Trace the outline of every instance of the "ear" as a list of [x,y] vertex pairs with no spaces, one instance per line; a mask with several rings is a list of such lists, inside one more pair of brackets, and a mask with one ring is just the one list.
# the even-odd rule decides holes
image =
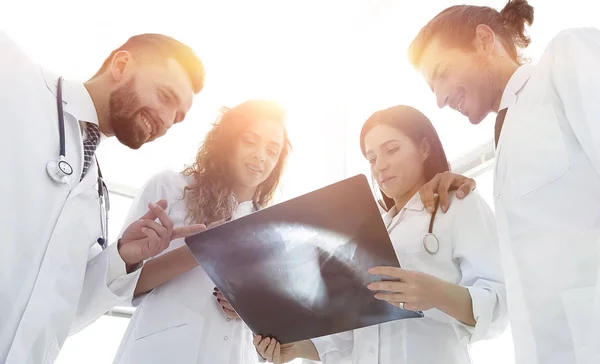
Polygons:
[[484,24],[481,24],[476,27],[474,43],[475,49],[479,52],[489,55],[494,51],[496,43],[496,39],[495,34],[492,29],[488,26]]
[[116,82],[120,82],[126,76],[127,70],[131,68],[133,64],[133,59],[131,53],[127,51],[123,50],[115,53],[111,61],[110,70],[112,78]]
[[421,140],[421,144],[420,151],[422,156],[422,160],[423,162],[428,159],[431,154],[431,146],[429,142],[426,138],[423,138],[422,142]]

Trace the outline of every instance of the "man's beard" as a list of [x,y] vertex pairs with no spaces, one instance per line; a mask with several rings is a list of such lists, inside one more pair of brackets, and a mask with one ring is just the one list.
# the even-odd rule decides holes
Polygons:
[[495,69],[492,66],[489,62],[482,60],[478,60],[480,61],[478,65],[480,71],[479,73],[481,76],[479,86],[478,88],[480,93],[480,101],[483,105],[479,105],[480,111],[486,114],[480,116],[482,120],[489,112],[493,111],[495,102],[500,99],[503,93],[504,89],[499,86],[500,80],[500,73]]
[[121,143],[133,149],[138,149],[145,143],[148,138],[145,126],[141,122],[141,114],[144,109],[135,90],[135,78],[132,78],[129,82],[111,93],[109,97],[109,114],[110,124],[115,135]]

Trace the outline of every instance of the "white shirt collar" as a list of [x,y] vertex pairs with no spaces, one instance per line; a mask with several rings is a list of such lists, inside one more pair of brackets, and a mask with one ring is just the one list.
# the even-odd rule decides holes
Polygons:
[[404,208],[405,209],[411,210],[420,211],[424,210],[424,206],[421,200],[420,196],[421,195],[417,192],[407,203]]
[[[92,123],[97,125],[99,124],[96,109],[89,93],[82,82],[63,79],[63,84],[62,95],[64,107],[64,111],[74,116],[77,120]],[[56,98],[57,92],[58,77],[49,72],[44,71],[44,75],[47,87]]]
[[66,103],[65,110],[75,116],[77,120],[95,124],[98,125],[98,118],[96,110],[90,95],[85,87],[83,83],[66,80],[63,83],[63,99]]
[[[402,210],[424,211],[424,206],[420,198],[420,194],[417,192],[407,203]],[[383,219],[387,226],[389,224],[398,213],[397,207],[394,205],[389,211],[384,214]]]
[[499,110],[502,110],[511,107],[516,104],[518,95],[527,83],[533,71],[534,66],[530,64],[526,64],[519,67],[513,74],[509,80],[504,90],[500,103]]

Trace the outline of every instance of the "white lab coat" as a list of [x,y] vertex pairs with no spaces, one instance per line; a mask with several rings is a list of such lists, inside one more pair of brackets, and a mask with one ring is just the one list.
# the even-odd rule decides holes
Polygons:
[[[231,319],[227,317],[213,295],[214,284],[202,267],[198,266],[156,288],[146,295],[135,299],[134,304],[139,304],[123,338],[114,362],[118,364],[156,363],[205,364],[248,364],[257,362],[258,356],[252,342],[253,338],[250,329],[239,319]],[[183,225],[186,220],[186,207],[183,198],[184,187],[191,182],[191,178],[172,171],[166,171],[158,174],[149,180],[132,205],[126,221],[133,221],[143,215],[148,202],[163,199],[169,201],[168,213],[175,225]],[[255,211],[251,201],[240,203],[232,218],[237,218]],[[186,244],[183,238],[171,242],[170,246],[161,255]]]
[[506,329],[508,321],[505,293],[493,213],[478,193],[472,193],[461,201],[452,196],[451,206],[447,213],[437,212],[432,232],[439,238],[440,250],[435,256],[427,253],[423,245],[423,237],[428,231],[430,215],[424,208],[417,193],[397,215],[395,207],[383,217],[401,267],[410,270],[423,272],[467,288],[472,298],[474,316],[477,322],[475,327],[468,326],[436,309],[424,311],[425,318],[400,320],[315,339],[312,340],[324,364],[348,363],[359,364],[431,364],[435,363],[454,364],[470,364],[469,344],[484,339],[496,337]]
[[0,274],[0,363],[25,364],[53,363],[72,326],[74,331],[84,327],[131,293],[135,285],[137,273],[126,275],[125,266],[114,245],[102,252],[96,241],[100,234],[100,213],[96,186],[97,168],[93,161],[83,181],[79,183],[83,162],[82,136],[78,119],[98,123],[92,100],[82,84],[65,80],[63,90],[67,160],[75,170],[70,184],[57,184],[46,173],[46,162],[59,159],[59,140],[56,91],[58,76],[41,70],[4,34],[0,34],[0,107],[3,129],[0,135],[0,148],[2,177],[0,181],[1,201],[0,231],[2,236]]
[[508,108],[496,155],[494,192],[500,245],[503,255],[512,332],[514,339],[517,364],[600,364],[600,301],[598,278],[600,263],[600,95],[600,31],[591,28],[562,30],[550,43],[536,66],[526,65],[518,69],[506,85],[500,108]]

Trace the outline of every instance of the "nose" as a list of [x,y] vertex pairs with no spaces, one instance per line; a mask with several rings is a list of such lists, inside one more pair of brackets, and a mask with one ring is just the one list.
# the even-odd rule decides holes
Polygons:
[[166,130],[167,130],[176,122],[177,114],[177,110],[175,109],[168,109],[163,112],[161,116],[161,120]]
[[448,93],[441,91],[436,91],[435,95],[436,93],[437,104],[440,109],[445,107],[448,103]]
[[170,127],[176,122],[177,114],[177,110],[172,110],[171,112],[170,110],[169,116],[167,120],[168,120],[168,126]]
[[375,170],[378,172],[382,172],[388,169],[389,167],[389,163],[383,158],[380,157],[376,159],[375,166]]
[[261,162],[264,162],[266,159],[266,153],[265,149],[261,147],[257,147],[255,150],[255,153],[254,158],[255,158]]

